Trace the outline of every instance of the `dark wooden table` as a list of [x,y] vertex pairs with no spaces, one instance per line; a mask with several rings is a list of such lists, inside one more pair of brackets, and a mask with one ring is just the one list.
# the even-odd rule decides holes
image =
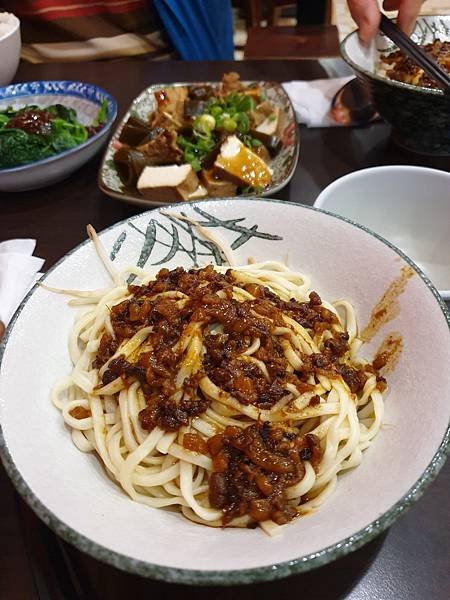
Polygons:
[[277,26],[255,27],[249,28],[244,54],[245,59],[267,59],[297,60],[305,57],[314,58],[336,57],[339,53],[339,39],[338,30],[335,25],[308,25],[299,27]]
[[[447,465],[420,501],[387,532],[360,550],[321,569],[278,582],[237,588],[188,588],[144,579],[115,570],[84,555],[61,540],[42,524],[15,493],[1,466],[0,469],[0,598],[7,600],[49,599],[53,600],[114,599],[149,596],[160,599],[230,599],[234,597],[263,600],[274,595],[280,600],[297,596],[303,599],[399,600],[447,600],[450,594],[450,513],[449,509],[450,465]],[[0,239],[31,237],[38,239],[36,254],[46,259],[46,269],[86,237],[85,225],[90,222],[99,230],[139,212],[138,208],[110,199],[98,191],[95,181],[99,163],[98,157],[62,183],[32,193],[0,194]],[[145,60],[128,60],[105,63],[36,66],[21,65],[16,81],[39,79],[74,79],[98,84],[113,94],[119,102],[119,116],[123,114],[132,99],[147,85],[158,82],[217,80],[225,70],[238,70],[244,79],[271,79],[279,81],[325,77],[325,73],[318,63],[309,61],[291,62],[250,61],[239,63],[213,63],[149,62]],[[384,164],[413,164],[449,169],[449,159],[433,159],[410,154],[395,147],[390,141],[388,127],[380,122],[361,128],[302,129],[300,162],[291,184],[277,194],[278,198],[312,204],[320,191],[333,180],[353,170]],[[389,476],[389,465],[384,473],[379,476]]]

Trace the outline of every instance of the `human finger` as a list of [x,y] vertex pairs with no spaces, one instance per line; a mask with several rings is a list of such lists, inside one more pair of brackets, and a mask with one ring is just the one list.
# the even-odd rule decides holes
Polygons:
[[376,0],[348,0],[349,9],[352,16],[359,28],[358,36],[363,44],[367,44],[375,37],[378,32],[381,14]]
[[400,28],[408,35],[411,35],[417,18],[424,0],[384,0],[383,7],[387,10],[398,10],[397,23]]

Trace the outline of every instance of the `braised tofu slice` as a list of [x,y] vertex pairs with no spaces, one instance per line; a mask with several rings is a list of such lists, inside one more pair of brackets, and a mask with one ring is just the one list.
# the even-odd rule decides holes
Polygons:
[[197,176],[189,163],[183,165],[157,166],[145,167],[140,176],[137,183],[137,189],[147,199],[165,202],[182,201],[189,199],[190,194],[194,193],[199,186],[199,181]]
[[232,182],[222,179],[219,175],[214,173],[214,170],[209,170],[203,169],[200,173],[200,178],[207,191],[208,195],[211,197],[220,197],[235,196],[237,191],[237,186]]
[[270,183],[272,178],[270,169],[264,161],[247,147],[235,136],[229,136],[222,145],[220,153],[217,157],[214,166],[214,172],[222,178],[231,182],[239,186],[265,187]]
[[188,199],[191,200],[198,200],[206,198],[208,196],[208,192],[202,184],[199,184],[196,190],[190,194]]
[[276,135],[279,129],[280,121],[280,111],[279,107],[272,107],[272,110],[260,124],[256,127],[256,131],[267,135],[272,136]]

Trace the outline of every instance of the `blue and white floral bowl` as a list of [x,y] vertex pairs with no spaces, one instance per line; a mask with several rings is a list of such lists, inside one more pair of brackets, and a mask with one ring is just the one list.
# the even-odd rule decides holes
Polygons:
[[103,128],[85,142],[76,147],[56,155],[28,164],[6,169],[0,169],[0,190],[9,192],[31,190],[47,186],[65,178],[91,159],[101,148],[107,140],[108,134],[117,114],[117,104],[112,96],[97,86],[81,82],[67,81],[37,81],[9,85],[0,89],[0,110],[10,106],[18,109],[28,104],[34,104],[40,106],[46,106],[59,103],[76,110],[79,121],[85,125],[91,124],[97,114],[103,100],[107,100],[107,116]]
[[[383,119],[392,126],[392,137],[397,144],[419,154],[440,155],[450,155],[450,97],[440,89],[429,89],[392,80],[382,75],[379,68],[380,54],[388,53],[398,48],[380,32],[371,48],[365,49],[359,44],[357,30],[347,36],[341,44],[341,53],[343,58],[355,72],[357,76],[370,90],[375,108]],[[422,45],[430,43],[438,39],[442,41],[450,41],[450,15],[448,16],[423,16],[418,18],[412,37],[415,42]]]

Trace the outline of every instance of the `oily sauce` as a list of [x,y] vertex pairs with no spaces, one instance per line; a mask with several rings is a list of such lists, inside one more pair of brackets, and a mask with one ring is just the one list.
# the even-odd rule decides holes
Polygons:
[[378,332],[382,326],[396,317],[400,311],[400,306],[398,300],[399,296],[403,293],[409,280],[415,273],[413,269],[408,266],[404,266],[401,270],[400,276],[394,279],[385,292],[372,311],[369,321],[359,337],[365,342],[370,342]]

